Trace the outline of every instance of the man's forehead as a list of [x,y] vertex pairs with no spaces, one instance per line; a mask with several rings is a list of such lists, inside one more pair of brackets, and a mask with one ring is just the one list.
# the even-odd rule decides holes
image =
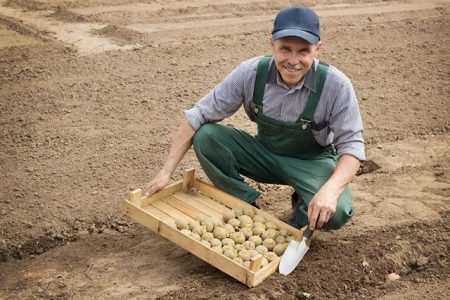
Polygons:
[[312,46],[314,45],[310,43],[303,39],[299,37],[291,36],[286,36],[288,37],[284,37],[277,40],[275,41],[282,45],[297,45],[303,47],[307,47]]

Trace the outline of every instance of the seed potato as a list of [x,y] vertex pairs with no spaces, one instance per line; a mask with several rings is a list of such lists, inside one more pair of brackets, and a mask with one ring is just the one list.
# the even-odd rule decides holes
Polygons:
[[210,240],[210,243],[212,247],[213,247],[217,246],[222,247],[222,244],[221,240],[217,239],[218,238],[214,238]]
[[236,217],[233,211],[228,211],[223,214],[223,219],[226,224],[230,219],[236,218]]

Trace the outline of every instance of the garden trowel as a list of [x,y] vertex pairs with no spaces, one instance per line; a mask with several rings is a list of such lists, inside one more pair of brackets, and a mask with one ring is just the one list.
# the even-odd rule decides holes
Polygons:
[[307,226],[303,234],[302,241],[300,242],[293,240],[290,242],[284,253],[282,257],[279,266],[279,273],[284,275],[288,275],[295,269],[306,253],[309,249],[311,242],[311,238],[314,231]]

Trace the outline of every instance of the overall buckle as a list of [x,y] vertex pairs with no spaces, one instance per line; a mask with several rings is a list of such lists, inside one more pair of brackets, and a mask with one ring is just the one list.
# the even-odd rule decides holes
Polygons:
[[310,122],[312,121],[308,120],[301,118],[300,120],[301,124],[301,128],[304,130],[306,129],[309,123],[312,123]]

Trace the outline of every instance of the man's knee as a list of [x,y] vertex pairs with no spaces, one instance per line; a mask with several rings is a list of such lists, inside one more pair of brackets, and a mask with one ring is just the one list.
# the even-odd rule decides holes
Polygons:
[[332,218],[324,225],[324,229],[329,230],[336,230],[340,228],[345,224],[352,218],[354,214],[354,210],[351,203],[351,195],[350,190],[347,186],[346,188],[339,198],[336,208],[336,211]]
[[193,143],[194,147],[198,147],[205,144],[209,144],[211,142],[211,138],[216,134],[217,134],[217,129],[218,125],[214,124],[209,124],[209,123],[201,126],[196,132],[193,138]]

